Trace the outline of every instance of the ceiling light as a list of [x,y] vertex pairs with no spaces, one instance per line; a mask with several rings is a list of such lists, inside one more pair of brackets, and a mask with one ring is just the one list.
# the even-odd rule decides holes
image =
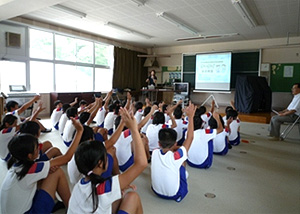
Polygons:
[[146,2],[146,0],[130,0],[135,3],[139,6],[143,6]]
[[78,16],[76,17],[83,18],[84,18],[88,15],[84,13],[74,9],[58,4],[50,7],[52,7],[52,8],[62,11],[71,15]]
[[254,17],[249,9],[245,3],[244,4],[242,0],[232,0],[232,3],[235,8],[243,18],[247,25],[252,28],[256,27],[258,25]]
[[157,13],[156,15],[161,18],[170,23],[187,32],[193,35],[199,35],[199,32],[195,29],[194,29],[191,27],[176,20],[168,15],[164,12],[160,12],[162,13]]
[[147,39],[151,39],[152,37],[148,35],[135,31],[119,25],[117,24],[115,24],[111,22],[106,22],[108,23],[104,24],[115,29],[120,30],[124,32],[136,35]]
[[186,41],[190,40],[205,39],[210,39],[223,38],[239,35],[238,33],[230,33],[228,34],[221,34],[205,35],[201,35],[194,37],[179,38],[174,41]]

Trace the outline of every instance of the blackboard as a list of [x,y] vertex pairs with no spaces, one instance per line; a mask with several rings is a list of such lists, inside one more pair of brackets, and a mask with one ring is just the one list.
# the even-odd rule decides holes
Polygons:
[[275,92],[291,92],[291,87],[292,89],[293,84],[298,83],[300,82],[300,63],[289,63],[285,64],[271,64],[270,86],[272,91]]
[[[259,60],[260,54],[257,50],[252,52],[246,52],[232,53],[232,57],[231,78],[231,88],[235,88],[236,79],[237,75],[256,76],[258,76],[259,66]],[[183,55],[183,81],[185,82],[189,82],[192,88],[196,87],[195,86],[195,82],[196,60],[196,54],[194,55]]]

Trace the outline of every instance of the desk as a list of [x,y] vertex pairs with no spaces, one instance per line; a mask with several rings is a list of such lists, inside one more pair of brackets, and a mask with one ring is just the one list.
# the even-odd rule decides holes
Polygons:
[[179,92],[181,91],[176,91],[172,89],[141,89],[142,95],[142,100],[144,101],[147,96],[152,102],[155,101],[163,101],[168,104],[171,103],[172,103],[173,99],[174,92]]

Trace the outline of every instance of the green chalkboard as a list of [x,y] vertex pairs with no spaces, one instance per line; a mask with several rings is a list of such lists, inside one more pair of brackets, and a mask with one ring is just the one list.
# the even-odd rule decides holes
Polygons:
[[[237,75],[258,76],[259,66],[259,59],[260,53],[257,51],[254,51],[250,52],[246,52],[232,53],[232,57],[231,78],[231,88],[235,88],[236,79]],[[183,81],[185,82],[189,82],[192,88],[194,88],[195,84],[196,61],[196,55],[183,55]]]
[[286,64],[271,64],[270,86],[272,91],[275,92],[290,92],[292,87],[294,83],[299,83],[300,81],[300,63],[288,63]]

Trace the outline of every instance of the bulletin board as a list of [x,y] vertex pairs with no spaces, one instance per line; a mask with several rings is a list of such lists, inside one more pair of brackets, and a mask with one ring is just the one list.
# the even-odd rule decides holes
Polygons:
[[299,83],[300,81],[300,63],[288,63],[286,64],[271,64],[270,79],[270,85],[272,92],[291,92],[291,89],[294,83]]

